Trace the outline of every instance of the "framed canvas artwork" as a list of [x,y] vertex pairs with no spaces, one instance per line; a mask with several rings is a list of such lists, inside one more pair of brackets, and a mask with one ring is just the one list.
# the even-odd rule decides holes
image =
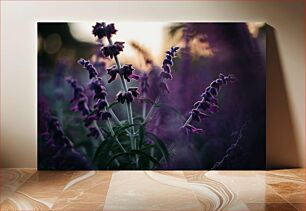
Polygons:
[[158,22],[98,22],[64,23],[38,22],[38,170],[81,170],[85,169],[104,170],[194,170],[203,169],[208,170],[265,169],[266,161],[266,34],[264,23],[254,23]]

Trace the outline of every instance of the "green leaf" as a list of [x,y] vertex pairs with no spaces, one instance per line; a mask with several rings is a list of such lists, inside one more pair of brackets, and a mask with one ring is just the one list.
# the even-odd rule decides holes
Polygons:
[[127,152],[124,152],[115,154],[107,161],[106,166],[108,167],[115,159],[119,159],[119,157],[123,156],[127,156],[131,153]]
[[169,161],[169,153],[166,146],[161,139],[158,138],[155,134],[148,132],[146,132],[145,135],[156,144],[157,147],[160,151],[167,162]]
[[142,124],[141,126],[140,124],[139,131],[139,146],[138,144],[139,148],[141,148],[142,144],[143,145],[145,137],[145,125],[147,124]]
[[114,143],[113,139],[109,138],[108,138],[100,144],[95,153],[93,159],[93,163],[101,167],[105,166],[107,158],[108,158],[109,154]]
[[142,123],[144,121],[143,117],[139,116],[137,117],[135,117],[133,118],[134,122],[140,121],[138,122]]
[[157,165],[159,165],[158,159],[157,161],[154,157],[153,157],[139,150],[131,150],[130,152],[126,152],[120,153],[113,155],[109,161],[107,162],[107,166],[109,166],[114,160],[120,158],[118,157],[127,156],[139,155],[144,157],[148,159],[152,162]]
[[134,124],[124,125],[116,128],[115,130],[114,128],[115,136],[117,136],[121,133],[125,131],[124,130],[134,126],[142,125],[143,124],[136,123]]

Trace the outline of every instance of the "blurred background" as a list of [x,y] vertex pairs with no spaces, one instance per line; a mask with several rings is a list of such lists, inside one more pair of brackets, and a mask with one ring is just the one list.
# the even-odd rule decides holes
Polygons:
[[[266,66],[266,28],[264,23],[260,22],[238,23],[201,23],[195,22],[185,23],[153,22],[114,22],[118,31],[112,40],[125,42],[124,52],[119,55],[119,59],[123,63],[133,64],[138,74],[148,73],[150,86],[149,97],[153,100],[157,95],[156,77],[161,70],[160,66],[165,55],[164,52],[172,46],[177,46],[181,48],[173,69],[174,79],[169,82],[171,93],[162,98],[163,103],[171,106],[160,109],[147,127],[164,141],[170,151],[172,163],[167,168],[178,169],[264,169],[266,162]],[[74,143],[77,150],[90,160],[97,146],[94,141],[88,141],[86,135],[86,128],[82,127],[82,121],[81,116],[70,111],[69,100],[72,96],[72,91],[65,81],[65,77],[72,75],[76,78],[86,87],[88,80],[87,72],[76,62],[79,58],[90,59],[106,81],[108,77],[104,68],[113,65],[113,60],[101,59],[98,55],[99,46],[91,32],[93,23],[46,23],[40,22],[38,26],[38,77],[39,109],[43,106],[47,106],[60,120],[63,125],[65,133]],[[218,77],[219,73],[228,74],[234,74],[238,79],[237,83],[223,88],[219,96],[220,102],[220,111],[196,125],[204,129],[205,133],[188,137],[177,138],[177,129],[182,122],[182,118],[187,117],[194,103],[200,99],[200,95],[211,82]],[[50,166],[46,147],[40,144],[38,162],[42,169],[46,165]],[[110,102],[115,101],[115,96],[120,87],[119,83],[106,84]],[[125,118],[122,107],[118,106],[114,109],[121,118]],[[140,114],[141,104],[137,102],[133,109],[136,114]],[[131,86],[138,86],[137,82],[132,82]]]
[[[118,32],[115,38],[126,42],[125,49],[125,53],[120,55],[120,59],[124,62],[132,63],[138,68],[144,68],[144,61],[143,56],[136,46],[138,46],[145,51],[150,53],[148,54],[155,64],[160,64],[164,56],[163,53],[171,46],[176,45],[182,47],[188,45],[190,52],[193,56],[211,57],[215,54],[207,39],[207,33],[203,32],[197,32],[190,37],[184,36],[184,27],[182,23],[156,22],[116,22],[116,27],[121,29],[119,34]],[[98,49],[96,46],[96,40],[91,33],[93,23],[86,22],[74,23],[44,23],[40,22],[38,25],[38,49],[39,65],[53,67],[58,63],[58,59],[64,59],[71,62],[83,56],[85,57],[93,53],[93,49]],[[260,30],[264,26],[264,22],[250,22],[245,24],[250,35],[254,38],[260,37]],[[264,41],[262,40],[261,47],[263,48]],[[200,25],[195,23],[194,25]]]

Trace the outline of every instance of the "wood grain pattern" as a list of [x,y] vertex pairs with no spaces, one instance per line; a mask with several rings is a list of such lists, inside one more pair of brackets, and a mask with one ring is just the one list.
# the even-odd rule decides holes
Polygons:
[[103,172],[101,171],[80,171],[74,173],[72,177],[70,182],[65,186],[64,191],[60,194],[59,198],[53,206],[52,208],[56,210],[102,210],[104,205],[108,189],[109,184],[112,176],[112,172],[108,171]]
[[305,210],[305,169],[290,169],[270,171],[112,171],[37,171],[33,169],[1,169],[0,173],[1,185],[1,199],[0,210],[274,210]]
[[1,203],[14,193],[24,182],[28,180],[28,178],[36,172],[36,170],[32,169],[1,169],[0,172],[1,189],[0,202]]

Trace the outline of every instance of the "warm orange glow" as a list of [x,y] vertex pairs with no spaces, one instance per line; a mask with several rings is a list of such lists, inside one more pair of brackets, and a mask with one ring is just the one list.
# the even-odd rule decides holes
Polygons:
[[255,38],[258,36],[259,29],[263,26],[264,26],[265,23],[263,22],[249,22],[247,23],[248,29],[251,35]]

